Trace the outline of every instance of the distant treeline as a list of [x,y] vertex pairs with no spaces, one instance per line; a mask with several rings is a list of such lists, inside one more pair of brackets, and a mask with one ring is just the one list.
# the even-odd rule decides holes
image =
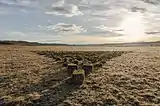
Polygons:
[[53,45],[58,46],[59,46],[63,45],[61,46],[66,45],[68,44],[63,44],[49,43],[51,44],[47,43],[42,43],[34,42],[20,41],[0,41],[0,45],[17,45],[30,46],[40,46],[44,45],[45,46],[46,45],[47,46],[51,45],[49,46],[55,46]]

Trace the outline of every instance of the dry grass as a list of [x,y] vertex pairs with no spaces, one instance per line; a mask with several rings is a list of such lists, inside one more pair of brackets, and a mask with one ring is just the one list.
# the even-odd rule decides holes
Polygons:
[[[46,47],[36,46],[38,47],[30,46],[31,47],[23,46],[1,46],[0,49],[0,97],[6,96],[14,101],[21,100],[28,103],[40,105],[57,105],[61,106],[66,105],[70,106],[81,105],[91,106],[106,105],[125,105],[129,106],[131,105],[135,106],[142,105],[160,105],[160,47],[127,47],[119,48],[97,47],[61,47]],[[72,85],[68,85],[67,73],[63,72],[66,70],[54,61],[54,59],[39,55],[30,51],[47,51],[45,50],[52,51],[54,50],[59,51],[65,50],[64,51],[74,50],[78,51],[85,50],[108,50],[115,50],[128,51],[132,50],[132,53],[124,54],[122,56],[114,58],[110,60],[99,69],[90,74],[86,79],[84,84],[79,87]],[[34,101],[33,98],[38,98]]]

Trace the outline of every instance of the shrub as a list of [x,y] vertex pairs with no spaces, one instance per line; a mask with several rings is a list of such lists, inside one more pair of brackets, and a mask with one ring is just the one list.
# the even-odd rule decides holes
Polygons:
[[64,58],[64,62],[68,62],[68,59],[66,58]]
[[63,67],[67,67],[68,66],[68,62],[63,62]]
[[99,63],[95,63],[94,66],[96,68],[101,68],[103,66],[102,63],[98,62]]
[[73,59],[71,58],[68,60],[71,64],[73,61]]
[[57,56],[56,61],[61,61],[62,60],[59,56],[58,58]]
[[68,75],[71,76],[74,70],[78,70],[78,66],[75,64],[68,64],[67,69]]
[[74,62],[73,63],[78,65],[79,63],[79,61],[78,60],[74,60]]
[[80,61],[83,60],[83,57],[79,56],[75,56],[78,58],[76,59]]
[[72,83],[78,85],[82,85],[84,81],[85,77],[85,75],[84,70],[74,70],[72,74],[71,81]]
[[86,76],[93,71],[93,65],[91,64],[84,64],[83,67],[82,67],[85,72],[85,74]]

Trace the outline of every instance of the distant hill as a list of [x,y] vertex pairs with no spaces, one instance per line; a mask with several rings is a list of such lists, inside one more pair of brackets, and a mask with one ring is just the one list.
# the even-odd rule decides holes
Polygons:
[[131,47],[138,46],[160,46],[160,41],[152,42],[140,42],[126,43],[112,43],[98,44],[87,44],[79,45],[73,44],[75,45],[64,44],[50,43],[42,43],[34,42],[20,41],[0,41],[0,45],[15,45],[30,46],[102,46],[117,47],[128,47],[133,46]]
[[[97,44],[87,44],[89,45],[85,44],[82,46],[102,46],[115,47],[132,47],[136,46],[134,47],[139,46],[160,46],[160,41],[155,41],[157,42],[138,42],[124,43],[111,43]],[[82,45],[77,45],[80,46]]]
[[68,45],[66,44],[62,44],[50,43],[52,44],[44,43],[33,42],[21,41],[0,41],[0,45],[16,45],[29,46],[43,46],[41,45],[46,46],[50,46],[63,45]]

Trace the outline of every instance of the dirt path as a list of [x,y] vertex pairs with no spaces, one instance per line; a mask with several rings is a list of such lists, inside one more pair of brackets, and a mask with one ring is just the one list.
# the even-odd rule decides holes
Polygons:
[[160,105],[160,52],[157,50],[153,51],[148,51],[150,52],[145,51],[141,52],[140,51],[123,55],[112,60],[106,63],[106,65],[101,69],[96,72],[91,74],[86,80],[86,84],[85,84],[78,90],[74,92],[72,92],[72,95],[68,97],[67,98],[61,105],[63,104],[80,105],[95,106],[100,105],[109,105],[113,104],[129,106],[131,105],[135,106],[142,105],[151,105],[155,106],[156,105]]

